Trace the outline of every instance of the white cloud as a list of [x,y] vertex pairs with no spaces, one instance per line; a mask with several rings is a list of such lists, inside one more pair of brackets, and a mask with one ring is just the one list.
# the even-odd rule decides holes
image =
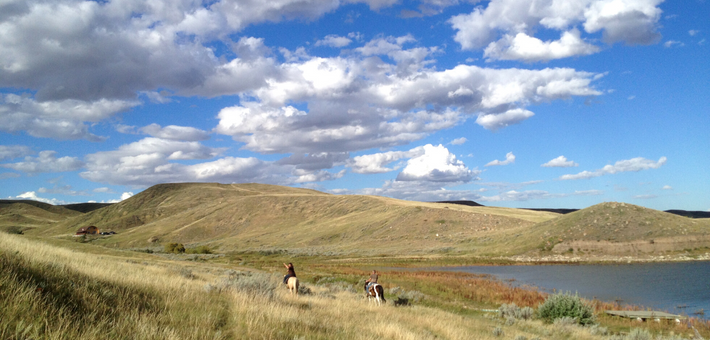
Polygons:
[[637,97],[634,95],[630,95],[632,96],[628,96],[627,99],[628,100],[633,100]]
[[476,123],[489,130],[495,131],[508,126],[519,123],[535,115],[533,112],[519,108],[515,108],[502,113],[494,114],[484,114],[477,116]]
[[511,190],[500,194],[492,196],[482,196],[478,201],[485,202],[516,201],[525,201],[545,199],[556,198],[561,198],[573,196],[591,196],[602,195],[603,191],[596,190],[576,191],[573,193],[549,193],[548,191],[538,190],[531,190],[519,192],[520,191]]
[[150,135],[154,137],[171,140],[184,141],[200,141],[209,139],[209,134],[205,131],[191,127],[179,126],[171,125],[164,127],[154,123],[146,126],[140,129],[142,133]]
[[667,48],[678,47],[682,47],[685,45],[682,42],[673,40],[668,40],[662,45]]
[[4,179],[13,178],[21,177],[21,175],[16,173],[11,173],[5,172],[7,173],[0,173],[0,180]]
[[125,192],[121,195],[120,200],[122,201],[127,199],[133,196],[135,194],[132,192]]
[[673,190],[673,188],[669,185],[665,185],[661,188],[664,190]]
[[468,140],[464,137],[460,137],[462,138],[458,138],[451,141],[450,144],[455,145],[461,145],[463,144]]
[[13,197],[8,197],[9,199],[20,200],[32,200],[36,201],[50,204],[54,205],[58,205],[67,204],[67,202],[53,198],[50,199],[37,196],[36,192],[34,191],[28,191],[30,192],[25,192],[17,196]]
[[657,195],[651,194],[646,194],[642,195],[637,195],[633,197],[636,199],[653,199],[658,197]]
[[136,142],[120,146],[117,150],[98,152],[86,156],[86,171],[80,173],[80,177],[96,182],[117,185],[150,186],[158,183],[173,182],[216,182],[231,183],[257,182],[286,185],[314,180],[325,180],[339,178],[345,172],[330,174],[320,171],[318,165],[328,166],[339,160],[344,161],[346,155],[318,155],[290,158],[282,162],[276,161],[263,161],[253,157],[247,158],[226,157],[211,161],[187,165],[180,161],[189,160],[201,160],[216,157],[225,149],[207,147],[197,142],[174,141],[149,137]]
[[335,35],[327,35],[324,39],[318,40],[315,44],[315,46],[326,46],[338,48],[344,47],[352,43],[352,40],[346,37]]
[[700,30],[689,30],[688,32],[690,36],[694,36],[700,33]]
[[511,152],[510,152],[506,154],[506,158],[504,161],[496,160],[490,162],[485,165],[486,166],[501,166],[510,164],[514,163],[515,159],[516,159],[515,155]]
[[134,101],[100,99],[92,102],[70,99],[55,101],[38,102],[31,98],[12,94],[0,95],[0,121],[4,122],[0,126],[0,131],[12,133],[22,131],[26,131],[30,136],[66,140],[85,139],[91,141],[101,141],[106,138],[91,134],[85,122],[97,122],[108,118],[139,104]]
[[45,193],[56,194],[76,196],[86,196],[91,195],[86,191],[77,191],[72,189],[71,185],[55,185],[51,188],[47,188],[41,187],[37,190],[40,193]]
[[422,155],[416,156],[408,160],[406,167],[397,175],[397,181],[417,181],[440,182],[468,182],[476,178],[480,171],[468,169],[462,161],[456,159],[455,155],[449,152],[447,148],[442,145],[435,146],[428,144],[423,146],[424,152]]
[[584,171],[577,174],[567,174],[560,177],[561,180],[587,179],[601,176],[609,174],[613,174],[623,172],[637,172],[643,170],[659,168],[666,163],[667,159],[666,157],[662,157],[656,162],[640,157],[631,159],[618,161],[613,165],[607,165],[600,169],[593,171]]
[[416,201],[438,201],[461,200],[470,200],[477,201],[480,196],[479,194],[468,190],[451,190],[441,187],[442,183],[436,182],[399,181],[395,180],[393,181],[386,181],[381,188],[367,188],[355,191],[347,190],[336,190],[340,194],[349,194],[372,195],[392,197],[400,199]]
[[43,173],[60,172],[75,171],[81,169],[85,164],[77,158],[67,156],[59,158],[56,157],[56,151],[40,151],[38,157],[32,157],[28,156],[21,162],[0,164],[0,167],[8,168],[30,174]]
[[355,157],[347,163],[354,173],[366,174],[383,173],[397,170],[400,166],[390,168],[384,167],[388,164],[406,158],[418,157],[424,155],[425,151],[424,147],[418,147],[407,151],[393,151],[382,153],[358,156]]
[[562,156],[553,159],[541,165],[543,167],[574,167],[578,166],[578,164],[572,161],[568,161],[566,157]]
[[546,42],[521,32],[514,35],[507,34],[501,39],[495,42],[491,42],[484,50],[484,56],[490,60],[519,60],[527,62],[534,62],[547,61],[555,59],[560,59],[575,56],[588,55],[596,53],[601,50],[597,46],[587,43],[580,38],[580,32],[575,29],[569,31],[563,32],[559,40]]
[[16,145],[0,145],[0,161],[2,161],[17,158],[26,156],[34,153],[30,148],[26,146]]
[[93,192],[100,193],[111,193],[115,192],[111,189],[107,187],[99,187],[101,188],[96,188],[92,190]]
[[[503,40],[494,44],[490,53],[495,56],[502,52],[506,57],[533,61],[588,54],[598,51],[594,46],[583,42],[569,29],[581,24],[587,33],[594,33],[602,31],[603,39],[606,43],[624,42],[628,44],[648,44],[656,42],[660,36],[656,31],[661,9],[657,7],[663,0],[586,0],[570,2],[549,1],[542,3],[531,0],[492,0],[484,7],[476,7],[471,13],[454,16],[448,21],[456,31],[454,38],[463,49],[470,50],[482,48],[497,40],[499,34],[504,34]],[[561,41],[544,43],[531,35],[539,30],[539,26],[570,33],[566,38],[564,32]],[[499,51],[495,51],[497,45],[519,46],[512,49],[520,53],[505,54],[508,49],[498,47]],[[525,35],[519,36],[520,42],[506,42],[521,33]],[[538,46],[538,51],[526,47]]]

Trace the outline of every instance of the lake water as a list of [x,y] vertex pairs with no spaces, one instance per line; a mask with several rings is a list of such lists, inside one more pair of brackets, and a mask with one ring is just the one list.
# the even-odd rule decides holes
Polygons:
[[[676,263],[623,264],[613,265],[547,265],[525,266],[476,266],[437,268],[439,270],[486,274],[490,274],[502,280],[513,280],[512,284],[517,286],[528,285],[537,287],[543,291],[550,292],[556,291],[576,293],[583,297],[609,301],[619,300],[622,304],[640,305],[674,313],[706,318],[710,318],[710,262],[685,262]],[[693,315],[703,309],[707,315]]]

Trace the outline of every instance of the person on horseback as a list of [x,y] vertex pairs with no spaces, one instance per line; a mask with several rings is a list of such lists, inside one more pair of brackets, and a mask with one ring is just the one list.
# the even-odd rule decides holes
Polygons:
[[368,294],[369,288],[372,285],[378,282],[378,274],[376,270],[372,270],[372,272],[370,276],[365,282],[365,290],[366,294]]
[[292,277],[296,277],[296,276],[293,264],[291,263],[287,263],[289,264],[284,263],[284,265],[287,269],[288,271],[286,275],[284,276],[283,283],[285,284],[287,283],[289,278]]

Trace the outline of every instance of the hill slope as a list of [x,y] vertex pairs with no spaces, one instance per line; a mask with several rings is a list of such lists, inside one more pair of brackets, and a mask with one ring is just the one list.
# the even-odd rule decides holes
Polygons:
[[58,235],[73,233],[79,226],[96,225],[102,230],[114,230],[119,234],[97,241],[107,245],[127,248],[155,246],[169,242],[179,242],[192,245],[209,243],[222,251],[252,249],[286,249],[297,252],[383,254],[459,251],[482,253],[504,253],[509,251],[495,246],[496,240],[505,238],[511,232],[531,227],[535,223],[553,218],[556,214],[503,208],[475,207],[449,204],[414,202],[371,196],[330,195],[312,190],[257,184],[182,183],[156,185],[122,202],[63,221],[52,228],[51,232]]
[[10,200],[0,200],[0,226],[4,227],[13,226],[24,228],[38,228],[43,229],[52,224],[73,217],[81,215],[82,213],[62,207],[35,201],[27,200],[18,201]]
[[606,202],[539,223],[529,230],[529,234],[540,243],[539,247],[557,252],[565,252],[571,249],[575,252],[584,251],[590,252],[619,253],[639,252],[644,253],[682,250],[710,246],[710,220],[689,218],[625,203]]

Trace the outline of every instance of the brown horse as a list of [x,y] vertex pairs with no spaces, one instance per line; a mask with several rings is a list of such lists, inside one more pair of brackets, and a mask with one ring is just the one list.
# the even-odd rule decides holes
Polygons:
[[299,283],[299,281],[297,277],[290,277],[287,282],[287,286],[289,290],[292,295],[298,295]]
[[382,303],[386,303],[386,301],[384,297],[384,291],[382,286],[376,283],[373,283],[368,289],[368,301],[372,301],[372,299],[374,299],[378,306]]

